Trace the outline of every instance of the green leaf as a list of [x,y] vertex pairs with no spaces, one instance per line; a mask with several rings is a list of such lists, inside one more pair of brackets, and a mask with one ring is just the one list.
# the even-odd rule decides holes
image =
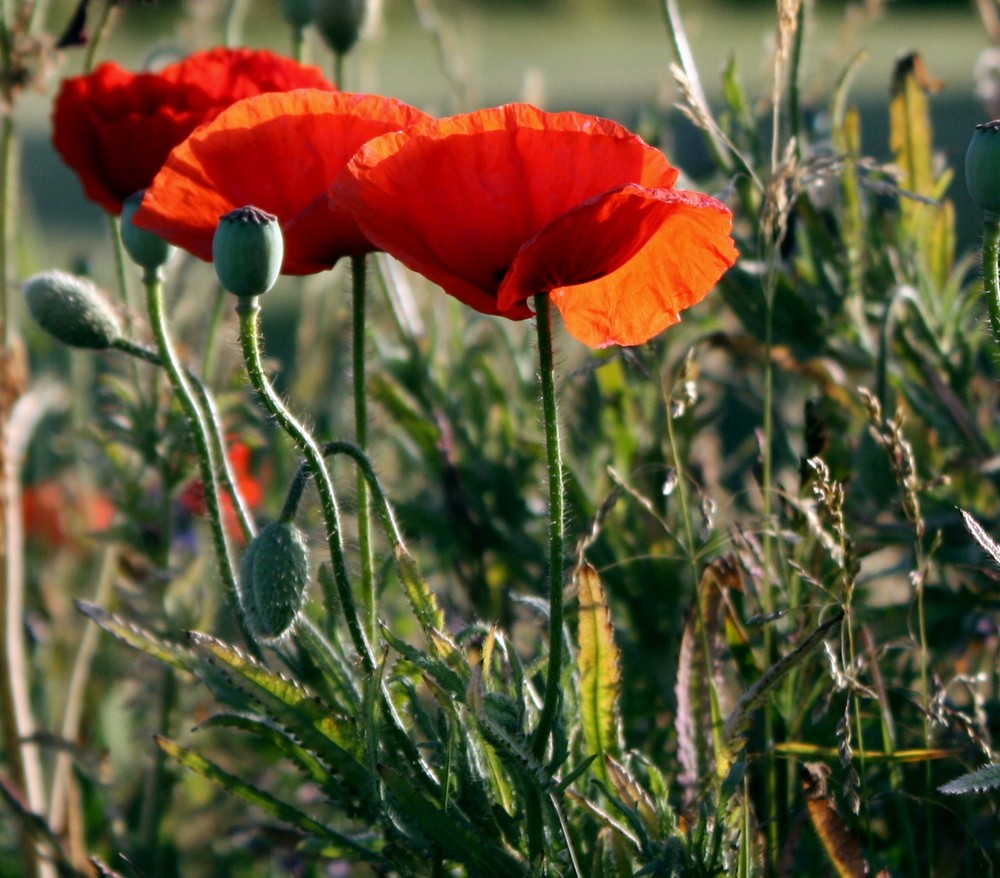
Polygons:
[[595,569],[588,563],[577,568],[575,577],[579,596],[579,615],[578,628],[579,650],[577,657],[581,711],[581,719],[586,751],[598,755],[597,770],[606,784],[610,784],[604,758],[619,753],[622,734],[618,703],[621,687],[620,653],[615,643],[610,612],[602,585]]
[[436,654],[440,652],[441,644],[439,637],[435,637],[435,633],[443,631],[445,626],[444,615],[437,602],[436,597],[420,574],[414,559],[401,545],[396,550],[396,564],[399,577],[415,615],[425,635],[429,648]]
[[529,874],[525,865],[506,850],[488,842],[467,819],[454,810],[442,811],[438,805],[417,791],[402,774],[384,765],[381,769],[382,780],[404,817],[441,848],[446,857],[465,864],[473,874],[494,876],[498,878]]
[[378,854],[344,835],[326,826],[263,790],[226,771],[216,764],[198,753],[161,736],[155,736],[156,743],[169,756],[181,764],[215,783],[233,795],[248,802],[276,819],[295,827],[310,836],[315,836],[333,842],[341,848],[344,854],[354,859],[377,860]]
[[744,694],[726,722],[724,732],[726,741],[731,744],[744,734],[749,719],[749,715],[790,672],[808,658],[811,653],[820,645],[829,633],[844,617],[843,611],[838,611],[835,615],[820,625],[809,634],[796,649],[784,656],[765,671],[753,686]]
[[972,793],[981,793],[1000,788],[1000,764],[990,763],[978,769],[960,776],[939,787],[939,791],[948,795],[962,795]]
[[81,613],[89,618],[105,631],[111,634],[124,643],[156,659],[180,670],[194,671],[194,659],[191,651],[178,644],[163,640],[144,628],[85,600],[76,600],[76,607]]
[[375,790],[375,778],[356,757],[363,745],[354,722],[349,717],[339,716],[310,692],[296,683],[270,671],[232,646],[199,632],[191,632],[189,636],[197,651],[212,667],[225,673],[231,683],[260,704],[271,717],[324,761],[365,804],[373,804],[370,797]]

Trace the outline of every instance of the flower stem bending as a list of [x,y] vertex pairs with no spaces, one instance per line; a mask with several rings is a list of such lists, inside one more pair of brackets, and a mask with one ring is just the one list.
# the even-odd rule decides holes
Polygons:
[[[189,422],[193,435],[218,564],[230,600],[235,608],[237,599],[237,583],[222,520],[213,451],[210,444],[206,419],[196,399],[190,380],[179,362],[169,337],[163,308],[162,275],[158,269],[144,271],[143,279],[150,322],[160,359],[167,373],[175,394]],[[237,610],[235,614],[246,642],[252,649],[254,642],[243,626],[242,614]]]
[[536,755],[543,754],[552,728],[560,697],[560,686],[562,673],[563,621],[563,584],[565,531],[564,514],[564,482],[555,391],[550,303],[548,294],[535,295],[536,324],[549,487],[549,655],[545,691],[542,709],[534,735],[533,747]]
[[[213,458],[218,465],[216,470],[224,488],[232,500],[244,538],[249,542],[255,534],[255,527],[224,445],[220,414],[207,388],[200,378],[188,369],[183,369],[184,373],[195,393],[204,414]],[[114,345],[115,349],[152,365],[163,367],[164,362],[161,356],[155,351],[123,338],[117,340]]]
[[326,526],[327,542],[332,564],[337,591],[351,638],[367,672],[373,672],[376,665],[367,637],[359,620],[350,584],[342,542],[339,511],[331,478],[324,464],[321,450],[312,436],[286,408],[263,371],[259,343],[259,303],[256,297],[239,297],[236,310],[239,317],[241,345],[249,378],[264,404],[283,430],[291,437],[305,458],[315,478]]

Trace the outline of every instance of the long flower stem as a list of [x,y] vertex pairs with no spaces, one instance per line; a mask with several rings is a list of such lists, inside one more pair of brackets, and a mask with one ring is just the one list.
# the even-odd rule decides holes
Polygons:
[[[184,373],[195,393],[204,415],[213,459],[217,466],[217,474],[225,490],[233,502],[244,538],[249,542],[255,534],[255,527],[225,448],[221,418],[212,396],[200,378],[185,367]],[[162,357],[155,351],[134,343],[125,339],[118,339],[115,343],[115,349],[152,365],[163,367],[164,363]]]
[[[356,445],[363,452],[367,450],[367,422],[366,365],[366,256],[360,255],[351,257],[353,308],[353,383]],[[363,472],[359,471],[357,478],[357,521],[359,550],[361,563],[362,595],[369,642],[376,642],[377,615],[370,519],[370,498],[367,481]]]
[[564,481],[555,390],[550,300],[546,293],[535,296],[536,325],[542,398],[542,410],[545,435],[549,490],[549,654],[544,699],[537,726],[534,732],[533,748],[536,755],[543,755],[553,725],[560,698],[563,643],[563,592],[565,525],[564,518]]
[[222,519],[214,458],[205,417],[199,406],[190,382],[175,353],[167,328],[163,305],[162,278],[158,270],[145,271],[143,279],[150,322],[160,359],[167,373],[175,394],[188,420],[193,436],[219,569],[246,643],[253,648],[254,641],[245,628],[242,615],[237,606],[237,585],[232,561]]
[[376,664],[372,651],[358,616],[349,578],[343,548],[339,512],[332,481],[324,463],[322,452],[313,437],[287,409],[274,390],[263,369],[259,344],[259,319],[260,307],[256,298],[240,298],[236,309],[239,317],[241,345],[249,378],[263,403],[282,429],[296,444],[311,469],[316,482],[326,527],[327,542],[337,591],[351,638],[368,674],[374,672]]
[[1000,256],[1000,214],[988,212],[984,220],[983,253],[982,259],[983,265],[983,277],[990,322],[995,340],[1000,341],[1000,268],[998,268],[998,256]]

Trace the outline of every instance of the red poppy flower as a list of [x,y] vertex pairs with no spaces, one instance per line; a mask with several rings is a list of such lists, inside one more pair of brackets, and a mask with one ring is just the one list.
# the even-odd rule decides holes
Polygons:
[[67,164],[80,176],[87,197],[116,214],[120,214],[124,198],[148,186],[172,149],[199,126],[236,101],[262,93],[302,88],[335,89],[316,67],[307,67],[267,51],[240,49],[215,49],[195,54],[156,73],[132,73],[111,62],[100,65],[92,74],[65,79],[56,100],[53,118],[53,143]]
[[[253,450],[240,440],[229,439],[228,454],[236,486],[248,510],[257,510],[264,500],[265,486],[269,476],[267,471],[261,474],[257,472],[253,464]],[[178,498],[179,505],[190,515],[204,518],[208,513],[203,481],[196,479],[187,485]],[[228,491],[224,490],[220,492],[220,505],[224,529],[234,538],[242,541],[242,532],[234,500]]]
[[148,190],[134,223],[210,262],[212,241],[220,216],[244,205],[253,205],[278,217],[285,235],[283,274],[311,274],[331,267],[342,255],[356,255],[374,250],[350,214],[330,204],[325,192],[358,148],[372,138],[431,118],[426,114],[399,101],[377,95],[332,93],[306,89],[282,94],[263,95],[237,103],[204,126],[173,151]]
[[116,510],[110,498],[95,491],[83,488],[70,480],[59,478],[46,480],[24,487],[22,494],[22,510],[26,537],[48,548],[55,549],[67,547],[79,552],[83,549],[82,536],[105,530],[111,525]]
[[528,105],[510,105],[434,121],[375,139],[360,150],[331,189],[331,201],[350,206],[368,239],[479,311],[520,319],[531,315],[527,303],[536,293],[550,293],[571,335],[593,347],[640,344],[679,320],[679,312],[701,300],[738,255],[730,236],[733,216],[723,204],[705,195],[672,189],[678,174],[662,154],[616,123],[576,113],[546,113]]

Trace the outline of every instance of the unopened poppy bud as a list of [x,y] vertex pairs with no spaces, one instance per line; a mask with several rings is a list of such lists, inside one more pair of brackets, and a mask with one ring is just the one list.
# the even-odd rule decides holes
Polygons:
[[219,280],[227,291],[241,297],[256,297],[268,291],[276,281],[282,265],[284,249],[282,233],[277,218],[255,207],[247,206],[230,212],[221,217],[213,238],[213,259]]
[[281,13],[286,22],[291,26],[298,29],[304,28],[311,23],[313,16],[313,4],[312,0],[281,0],[280,5]]
[[345,55],[354,45],[358,39],[364,24],[367,4],[365,0],[314,0],[313,12],[315,25],[326,43],[338,55]]
[[257,639],[264,642],[279,639],[287,633],[297,620],[303,606],[309,581],[309,557],[308,550],[300,531],[291,522],[275,521],[263,528],[251,543],[242,561],[239,583],[240,604],[248,630]]
[[127,197],[123,204],[121,216],[121,236],[122,242],[131,259],[144,270],[155,271],[164,265],[173,253],[175,248],[153,232],[140,228],[133,223],[133,218],[141,205],[146,190],[141,190]]
[[988,212],[1000,214],[1000,119],[977,125],[974,131],[966,153],[965,165],[967,186],[973,201],[981,208]]
[[122,326],[114,309],[93,283],[87,279],[54,269],[28,278],[23,287],[29,312],[41,328],[61,342],[74,347],[94,349],[106,349],[112,347],[122,336]]

